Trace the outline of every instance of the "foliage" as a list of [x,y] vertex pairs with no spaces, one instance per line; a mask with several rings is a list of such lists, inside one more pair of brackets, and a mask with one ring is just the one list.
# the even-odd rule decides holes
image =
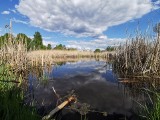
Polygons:
[[106,49],[106,51],[114,51],[114,47],[108,46]]
[[35,32],[33,40],[33,46],[34,44],[36,51],[38,49],[42,49],[43,48],[42,37],[40,33],[39,32]]
[[96,53],[100,53],[102,51],[99,49],[95,49],[94,53],[95,52]]
[[51,44],[48,44],[47,47],[48,50],[51,50],[52,48]]
[[7,91],[4,91],[0,90],[0,116],[1,114],[0,119],[3,120],[36,120],[40,119],[38,115],[36,113],[34,109],[34,108],[29,107],[23,104],[23,94],[22,90],[21,90],[17,88],[14,88]]
[[65,45],[59,44],[60,45],[55,45],[57,46],[53,49],[60,50],[65,50],[66,49]]
[[2,36],[0,36],[0,48],[4,46],[5,43],[13,43],[14,36],[8,33],[7,33]]
[[145,119],[148,120],[160,120],[160,92],[158,92],[154,87],[154,90],[146,89],[144,89],[144,90],[148,97],[149,101],[147,102],[143,105],[144,104],[139,104],[141,107],[140,116]]
[[42,49],[43,50],[47,49],[51,49],[51,45],[49,43],[47,47],[44,45],[43,46],[42,37],[40,33],[41,32],[35,32],[33,40],[26,35],[22,33],[17,34],[17,35],[15,38],[14,36],[9,34],[10,33],[7,33],[2,36],[0,36],[0,48],[4,46],[6,44],[10,43],[14,44],[16,42],[22,42],[26,47],[28,51],[31,50],[38,50]]
[[23,41],[21,42],[27,46],[27,50],[30,50],[32,47],[32,43],[30,42],[32,42],[31,38],[30,38],[26,35],[22,33],[19,33],[16,38],[17,41]]
[[69,48],[66,50],[72,51],[76,51],[78,49],[76,48]]
[[36,114],[35,109],[25,105],[24,102],[24,91],[21,87],[23,86],[20,86],[24,83],[22,77],[24,77],[22,73],[21,72],[25,70],[26,70],[26,47],[23,42],[23,40],[14,39],[10,39],[9,34],[4,34],[6,35],[2,36],[6,38],[2,40],[7,40],[2,43],[6,46],[2,46],[0,50],[0,120],[36,120],[40,119],[38,115]]

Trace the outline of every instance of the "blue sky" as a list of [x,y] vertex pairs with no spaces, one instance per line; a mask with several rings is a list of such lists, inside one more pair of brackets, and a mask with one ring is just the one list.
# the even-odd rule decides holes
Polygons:
[[4,26],[10,23],[9,22],[12,18],[13,27],[13,31],[14,35],[20,33],[24,33],[28,36],[32,38],[35,32],[39,31],[43,37],[44,44],[50,43],[53,47],[58,44],[63,44],[68,47],[72,47],[80,49],[89,49],[93,50],[97,48],[104,49],[108,46],[118,45],[125,42],[125,38],[129,35],[134,36],[137,28],[143,32],[148,30],[148,34],[152,34],[153,36],[152,28],[156,23],[160,22],[160,0],[99,0],[0,0],[0,36],[9,31]]

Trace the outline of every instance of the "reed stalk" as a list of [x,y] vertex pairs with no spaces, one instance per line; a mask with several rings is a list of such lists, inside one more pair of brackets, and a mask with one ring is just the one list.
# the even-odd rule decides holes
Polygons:
[[33,66],[39,66],[37,65],[44,66],[46,64],[52,64],[58,61],[58,62],[65,61],[75,61],[79,59],[91,59],[95,58],[100,59],[104,59],[109,60],[109,58],[115,54],[115,51],[109,52],[94,53],[93,51],[76,51],[60,50],[39,50],[35,51],[31,51],[27,53],[27,57],[29,61],[32,65]]
[[125,45],[120,46],[115,57],[113,67],[116,72],[122,75],[122,74],[135,76],[140,75],[159,76],[160,74],[160,61],[159,63],[160,57],[160,37],[158,37],[155,39],[150,39],[150,38],[140,35],[132,39],[127,41]]

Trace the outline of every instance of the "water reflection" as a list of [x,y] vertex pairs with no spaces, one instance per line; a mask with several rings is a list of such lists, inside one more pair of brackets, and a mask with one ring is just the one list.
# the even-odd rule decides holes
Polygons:
[[[45,68],[46,69],[39,69],[40,73],[38,76],[33,72],[29,75],[29,79],[30,83],[29,92],[30,92],[32,96],[28,97],[26,101],[30,102],[31,98],[33,101],[33,99],[37,102],[37,106],[45,106],[45,110],[49,111],[55,107],[57,99],[53,91],[53,87],[60,96],[64,96],[69,93],[68,92],[68,91],[75,90],[76,95],[78,96],[78,100],[83,103],[87,103],[91,105],[92,108],[101,111],[105,111],[108,113],[117,113],[130,115],[131,113],[130,112],[132,108],[132,101],[129,96],[124,95],[123,87],[119,87],[117,83],[118,83],[116,75],[112,72],[112,68],[110,63],[106,63],[105,61],[99,61],[92,60],[88,61],[68,62],[60,64],[59,64],[52,66],[49,70]],[[41,82],[45,80],[46,79],[39,79],[39,80],[35,78],[41,78],[46,75],[48,76],[47,82]]]

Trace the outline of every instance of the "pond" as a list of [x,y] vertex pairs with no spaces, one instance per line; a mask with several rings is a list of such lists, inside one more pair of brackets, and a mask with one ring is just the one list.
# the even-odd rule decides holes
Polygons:
[[[79,102],[82,103],[87,103],[91,107],[90,109],[102,112],[103,111],[107,112],[107,114],[120,114],[128,116],[131,116],[133,111],[132,109],[133,105],[133,101],[129,95],[124,94],[124,89],[123,85],[119,85],[117,77],[113,72],[112,69],[112,64],[108,62],[104,61],[89,60],[87,61],[80,60],[76,62],[71,62],[59,63],[56,65],[51,66],[49,69],[46,68],[41,71],[43,73],[36,75],[34,73],[30,73],[29,78],[29,83],[28,96],[26,100],[26,103],[30,103],[31,104],[34,99],[34,103],[40,110],[41,108],[40,113],[44,115],[44,114],[48,113],[54,108],[55,108],[57,102],[57,98],[54,92],[54,90],[62,97],[66,95],[73,90],[76,95]],[[47,76],[47,79],[42,79],[41,80],[42,76]],[[43,111],[42,109],[43,106]]]

